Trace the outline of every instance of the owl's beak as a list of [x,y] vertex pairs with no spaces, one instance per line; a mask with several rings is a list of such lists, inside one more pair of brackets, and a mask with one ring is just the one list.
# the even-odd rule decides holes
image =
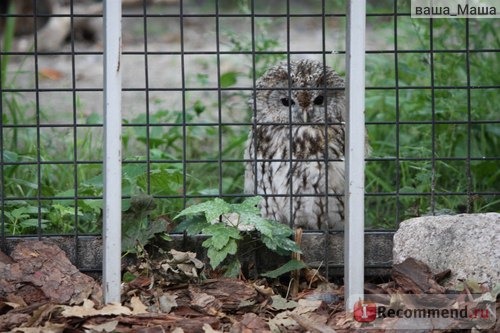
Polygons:
[[303,121],[305,123],[309,122],[308,121],[308,113],[307,109],[303,109],[302,111]]

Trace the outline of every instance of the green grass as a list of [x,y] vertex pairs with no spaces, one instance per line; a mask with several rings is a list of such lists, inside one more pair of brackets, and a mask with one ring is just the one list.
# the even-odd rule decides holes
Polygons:
[[[498,120],[498,107],[500,100],[498,89],[465,89],[439,88],[447,86],[467,86],[468,72],[471,86],[491,86],[500,84],[498,76],[499,54],[492,52],[470,52],[468,62],[465,52],[435,53],[433,59],[434,77],[431,76],[431,61],[429,53],[398,53],[397,82],[402,89],[396,92],[395,54],[368,54],[366,61],[367,87],[389,87],[389,89],[371,89],[366,91],[366,112],[368,139],[373,150],[366,167],[366,220],[368,228],[395,228],[397,222],[410,217],[434,213],[446,213],[500,211],[500,196],[467,193],[499,191],[500,170],[497,159],[500,155],[500,131],[497,124],[466,122]],[[101,229],[102,189],[102,119],[96,114],[87,115],[77,110],[77,121],[86,127],[70,128],[3,127],[3,161],[21,163],[3,166],[4,198],[19,197],[19,200],[4,200],[4,227],[7,235],[32,234],[41,226],[41,233],[99,233]],[[219,159],[241,159],[249,128],[245,126],[182,126],[183,123],[207,123],[207,110],[218,110],[218,101],[186,93],[186,111],[184,115],[180,109],[161,109],[149,116],[150,126],[136,126],[146,122],[146,115],[140,114],[125,120],[123,138],[123,172],[124,212],[131,210],[130,198],[146,193],[158,198],[156,208],[151,214],[151,218],[176,216],[182,209],[205,199],[184,199],[183,195],[196,196],[234,194],[230,202],[240,202],[243,189],[243,163],[225,161],[219,169]],[[433,46],[435,50],[465,49],[465,21],[460,19],[434,20],[433,33]],[[36,105],[19,94],[3,92],[3,125],[37,124]],[[410,20],[405,17],[398,17],[399,46],[404,49],[429,50],[429,20]],[[498,23],[494,20],[481,19],[470,21],[470,47],[476,49],[499,49],[500,43],[497,35]],[[222,114],[239,114],[239,121],[249,121],[251,113],[249,109],[242,120],[241,111],[250,93],[236,90],[221,93]],[[255,45],[256,51],[283,50],[283,42],[270,37],[267,31],[273,29],[273,21],[259,20],[258,35]],[[253,76],[253,70],[247,65],[240,73],[230,69],[220,74],[220,84],[224,87],[238,86],[239,81],[248,82]],[[15,88],[18,71],[5,55],[2,59],[2,87]],[[233,51],[247,51],[252,49],[252,41],[229,31],[223,33]],[[257,75],[283,58],[284,54],[260,55],[255,58]],[[377,25],[389,46],[394,42],[393,29],[394,21],[383,19]],[[208,84],[205,76],[188,77],[203,87]],[[50,124],[51,116],[43,108],[37,116]],[[338,57],[328,57],[329,64],[338,67]],[[421,89],[433,81],[436,89]],[[463,158],[473,157],[469,167]],[[399,132],[395,125],[397,121],[410,123],[399,124]],[[247,55],[247,63],[252,64],[252,57]],[[470,110],[466,102],[470,94]],[[431,124],[432,120],[443,123]],[[49,200],[43,197],[58,197]]]
[[[397,222],[411,217],[434,213],[484,212],[500,210],[500,197],[496,195],[465,195],[469,192],[497,192],[500,179],[498,160],[480,160],[484,158],[500,158],[500,132],[497,124],[479,123],[468,124],[467,120],[476,121],[498,120],[498,106],[500,99],[497,89],[440,88],[449,86],[466,87],[468,71],[471,86],[490,86],[499,84],[498,74],[500,54],[490,52],[470,52],[468,62],[465,52],[435,53],[433,58],[434,76],[431,75],[431,61],[429,53],[398,53],[398,85],[406,88],[399,91],[397,104],[395,90],[368,90],[366,97],[366,120],[373,123],[366,127],[373,152],[372,157],[382,160],[368,162],[366,168],[366,192],[381,194],[367,198],[366,219],[369,227],[395,227]],[[433,31],[433,47],[437,50],[465,50],[465,20],[460,19],[434,20]],[[367,86],[396,86],[396,71],[394,65],[394,55],[368,54],[367,59]],[[476,49],[499,48],[500,43],[495,30],[499,23],[493,20],[470,20],[470,45]],[[398,31],[414,43],[412,47],[418,50],[429,50],[430,29],[428,20],[412,20],[398,26]],[[410,122],[400,125],[398,133],[394,125],[377,124],[377,122],[397,122]],[[396,157],[421,160],[388,161],[383,159]],[[430,86],[432,79],[436,88],[432,90],[412,87]],[[473,158],[469,169],[465,158]],[[431,204],[431,193],[434,193],[435,204]],[[466,103],[470,93],[470,109]],[[439,122],[432,126],[431,120]],[[470,134],[470,147],[467,141]],[[455,121],[460,123],[445,123]],[[455,158],[462,160],[449,160]]]

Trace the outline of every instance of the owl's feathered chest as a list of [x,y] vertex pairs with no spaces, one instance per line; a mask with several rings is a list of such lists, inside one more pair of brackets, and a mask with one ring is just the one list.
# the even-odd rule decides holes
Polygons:
[[[287,126],[273,125],[275,126],[256,126],[249,138],[245,155],[247,160],[245,176],[245,192],[265,196],[260,206],[263,216],[277,220],[283,223],[291,223],[296,227],[305,227],[309,229],[319,229],[325,226],[333,227],[343,219],[343,201],[340,196],[336,196],[326,200],[325,195],[339,195],[343,192],[344,170],[342,158],[344,150],[342,127],[330,127],[325,131],[325,126],[295,126],[291,128]],[[292,213],[289,207],[293,207]]]
[[328,158],[335,159],[342,158],[344,151],[343,140],[336,140],[336,137],[343,137],[343,130],[340,128],[330,127],[325,130],[325,126],[308,126],[304,125],[294,126],[270,126],[262,125],[256,127],[250,139],[250,151],[254,151],[255,145],[259,158],[273,160],[290,159],[290,151],[292,160],[305,160],[322,158],[328,155]]

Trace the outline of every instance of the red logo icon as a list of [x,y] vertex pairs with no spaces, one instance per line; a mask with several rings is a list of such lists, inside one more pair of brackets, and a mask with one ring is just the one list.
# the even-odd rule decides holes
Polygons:
[[375,320],[376,318],[377,312],[377,308],[376,304],[372,302],[359,300],[354,305],[354,312],[353,310],[354,319],[359,322],[371,322]]

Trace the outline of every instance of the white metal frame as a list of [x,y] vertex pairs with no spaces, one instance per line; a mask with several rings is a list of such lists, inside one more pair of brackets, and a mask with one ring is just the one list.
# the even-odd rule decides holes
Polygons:
[[[351,311],[356,301],[362,297],[364,280],[364,174],[365,140],[364,102],[365,86],[365,28],[366,6],[365,0],[350,0],[347,6],[346,94],[348,110],[346,122],[346,217],[345,240],[345,288],[346,310]],[[104,1],[104,144],[105,148],[104,165],[104,228],[103,232],[104,244],[103,277],[104,298],[106,303],[120,302],[121,268],[121,118],[121,69],[120,65],[121,53],[121,0]]]
[[365,119],[364,115],[365,101],[365,46],[366,0],[350,0],[347,5],[347,29],[346,52],[346,80],[347,112],[346,124],[347,128],[346,137],[346,194],[345,237],[344,264],[345,268],[345,290],[346,310],[352,312],[355,302],[363,297],[364,279],[364,182],[365,176],[364,172],[365,156]]
[[121,56],[121,23],[122,17],[121,0],[114,0],[110,1],[103,1],[104,9],[104,131],[104,182],[103,239],[104,246],[103,255],[103,283],[104,299],[105,303],[120,302],[121,270],[121,161],[121,125],[122,121],[121,110],[121,90],[122,84],[120,60]]

